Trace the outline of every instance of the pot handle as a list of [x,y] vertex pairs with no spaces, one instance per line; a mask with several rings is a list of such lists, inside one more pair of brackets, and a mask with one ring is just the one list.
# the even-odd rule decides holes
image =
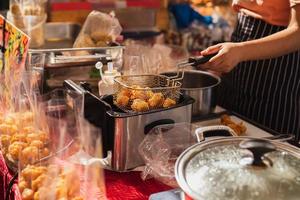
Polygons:
[[201,127],[196,129],[195,132],[197,139],[198,142],[203,142],[208,137],[214,137],[219,136],[223,137],[228,136],[237,136],[237,135],[230,127],[222,125],[216,125],[214,126],[209,126]]
[[[266,163],[264,161],[264,156],[265,154],[276,150],[276,146],[269,141],[268,140],[258,139],[248,139],[250,140],[245,140],[243,141],[239,144],[240,148],[250,150],[253,156],[253,158],[252,163],[249,163],[253,166],[262,167],[267,167]],[[270,165],[272,166],[272,164],[271,160],[268,160]]]
[[210,59],[216,55],[218,54],[216,53],[212,54],[211,54],[203,56],[197,57],[193,57],[189,58],[188,62],[189,62],[191,66],[196,67],[202,64],[204,64],[210,60]]
[[265,137],[263,138],[265,139],[274,140],[278,141],[283,142],[291,141],[295,139],[295,135],[289,134],[278,134],[280,135],[276,135]]

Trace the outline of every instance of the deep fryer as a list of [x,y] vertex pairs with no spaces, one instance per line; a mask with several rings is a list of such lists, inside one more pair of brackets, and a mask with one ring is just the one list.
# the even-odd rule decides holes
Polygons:
[[191,122],[192,108],[192,104],[194,101],[191,97],[181,94],[178,104],[173,107],[165,109],[161,109],[140,113],[126,113],[114,105],[112,95],[104,96],[100,98],[90,92],[88,87],[84,84],[77,84],[70,80],[66,80],[63,85],[68,88],[79,92],[84,95],[84,115],[87,120],[102,130],[103,153],[106,157],[108,151],[111,151],[111,164],[110,166],[112,170],[121,171],[126,171],[145,164],[138,152],[138,147],[148,132],[156,126],[164,124],[170,124],[184,122]]

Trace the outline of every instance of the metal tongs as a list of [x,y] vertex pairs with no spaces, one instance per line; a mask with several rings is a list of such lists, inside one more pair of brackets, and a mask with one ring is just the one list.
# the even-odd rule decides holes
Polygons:
[[[212,54],[203,56],[195,57],[191,57],[187,60],[179,63],[177,65],[177,74],[174,76],[168,78],[172,80],[173,81],[179,81],[183,79],[184,77],[184,68],[190,66],[195,67],[195,68],[199,66],[200,65],[207,63],[210,59],[216,55],[218,54],[216,53]],[[181,76],[180,74],[181,72]]]

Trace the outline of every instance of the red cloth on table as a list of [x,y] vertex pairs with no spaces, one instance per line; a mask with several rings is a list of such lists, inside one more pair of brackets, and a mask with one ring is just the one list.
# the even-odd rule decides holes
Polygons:
[[[147,200],[151,194],[171,189],[170,187],[163,184],[153,179],[151,179],[144,181],[140,178],[140,172],[129,172],[121,173],[109,171],[105,170],[105,179],[107,198],[109,200]],[[0,152],[0,200],[5,200],[5,193],[9,183],[13,176],[8,169],[5,163],[5,160]],[[17,189],[17,184],[14,184],[13,191],[10,196],[9,200],[21,200],[19,193]]]
[[108,200],[147,200],[151,194],[163,191],[173,189],[153,179],[148,179],[150,180],[143,181],[140,176],[140,172],[128,172],[120,173],[109,171],[105,171],[106,191]]

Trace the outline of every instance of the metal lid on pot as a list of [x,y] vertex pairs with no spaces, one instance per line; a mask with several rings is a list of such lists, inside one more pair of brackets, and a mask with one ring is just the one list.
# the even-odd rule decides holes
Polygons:
[[295,200],[300,198],[300,151],[295,147],[280,142],[249,138],[247,137],[237,137],[235,138],[226,138],[218,139],[197,144],[189,148],[178,158],[175,170],[177,182],[184,191],[190,196],[195,199],[216,200],[263,200],[267,199],[278,200],[284,199]]

